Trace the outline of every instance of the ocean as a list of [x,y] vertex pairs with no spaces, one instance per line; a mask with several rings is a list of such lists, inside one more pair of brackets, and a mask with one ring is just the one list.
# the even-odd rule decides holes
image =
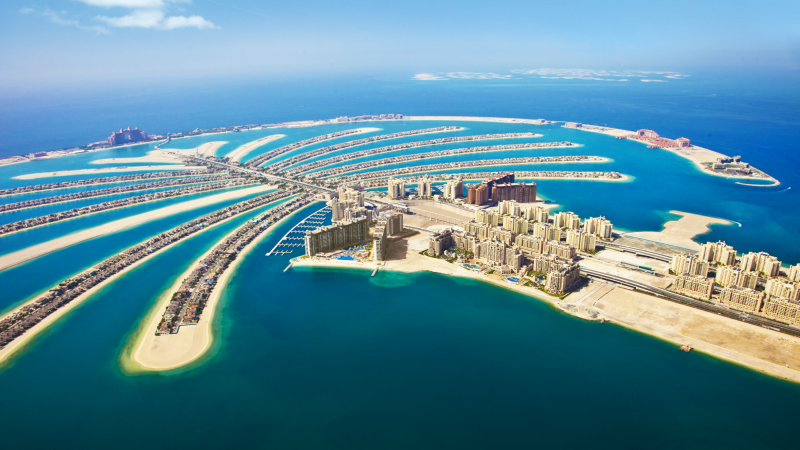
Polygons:
[[[609,324],[590,323],[565,315],[536,300],[481,282],[426,273],[416,274],[304,268],[283,272],[289,257],[263,256],[302,215],[279,226],[244,259],[224,292],[210,353],[185,369],[158,374],[129,372],[124,362],[139,321],[190,263],[254,212],[189,239],[129,272],[58,322],[0,372],[4,408],[0,414],[0,429],[5,447],[141,448],[147,446],[315,448],[505,448],[610,446],[624,448],[793,448],[799,386],[694,352],[686,354],[671,344]],[[209,86],[144,87],[137,94],[106,91],[27,95],[4,93],[0,106],[0,155],[55,149],[103,139],[114,129],[131,125],[155,133],[239,124],[322,118],[369,113],[433,114],[540,118],[602,124],[627,129],[651,128],[668,137],[689,137],[693,143],[743,159],[782,181],[782,186],[757,189],[700,173],[688,160],[633,142],[563,128],[470,123],[462,134],[528,130],[546,135],[529,141],[572,140],[583,148],[537,152],[533,155],[583,154],[612,157],[613,163],[540,166],[573,170],[615,170],[635,177],[626,183],[536,180],[542,195],[584,218],[603,214],[623,231],[658,231],[675,210],[726,218],[742,225],[716,226],[702,240],[724,239],[740,252],[764,250],[791,264],[800,263],[798,177],[799,100],[796,79],[693,74],[689,79],[666,83],[608,84],[571,81],[462,80],[415,82],[398,77],[234,83]],[[1,273],[2,311],[145,238],[227,204],[219,204],[163,219],[56,252]],[[29,184],[9,177],[24,173],[83,167],[97,157],[142,156],[151,146],[135,147],[0,168],[0,188]],[[131,208],[103,217],[89,217],[0,238],[0,254],[133,213]],[[177,140],[171,146],[185,149],[211,140],[229,140],[220,155],[244,142],[278,130]],[[329,132],[317,127],[287,130],[287,141]],[[409,127],[400,123],[380,123],[381,134]],[[485,158],[529,155],[497,152]],[[417,122],[414,129],[447,124]],[[279,139],[258,152],[286,144]]]

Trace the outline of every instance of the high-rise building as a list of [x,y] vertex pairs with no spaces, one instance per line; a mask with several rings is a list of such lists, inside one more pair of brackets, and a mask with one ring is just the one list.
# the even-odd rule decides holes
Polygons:
[[372,221],[372,211],[364,207],[350,207],[345,209],[344,216],[344,221],[353,221],[361,217],[365,217],[370,224]]
[[712,295],[714,286],[714,279],[699,275],[695,275],[687,273],[683,273],[677,277],[674,286],[675,290],[682,293],[686,293],[698,296],[706,299],[710,299]]
[[427,252],[429,256],[439,256],[443,254],[445,250],[449,249],[452,245],[452,228],[446,228],[434,234],[429,237],[429,246]]
[[488,194],[491,200],[497,202],[498,200],[492,197],[494,190],[495,184],[505,184],[514,183],[515,179],[515,175],[512,171],[502,175],[496,176],[483,180],[483,184],[488,187]]
[[716,283],[724,287],[733,286],[745,287],[751,289],[755,289],[758,281],[758,273],[750,271],[746,271],[740,268],[731,266],[720,266],[716,272]]
[[788,278],[792,281],[796,282],[800,282],[800,263],[790,267],[788,274]]
[[425,197],[433,197],[432,184],[432,180],[428,177],[424,177],[419,181],[418,186],[418,192],[420,196]]
[[579,216],[571,212],[560,212],[555,214],[553,221],[553,226],[560,229],[566,228],[575,230],[580,229],[580,220]]
[[495,202],[498,202],[506,200],[514,200],[520,203],[532,203],[536,202],[536,184],[534,183],[529,184],[523,183],[509,183],[507,184],[496,184],[492,189],[491,199]]
[[489,224],[473,221],[463,223],[463,227],[466,232],[476,236],[477,238],[482,240],[489,238],[489,230],[493,227]]
[[345,210],[352,207],[356,207],[356,203],[351,201],[346,201],[341,199],[333,198],[327,204],[331,207],[332,215],[332,220],[334,222],[343,220],[345,217]]
[[699,258],[705,261],[722,264],[723,265],[734,265],[737,255],[735,249],[722,241],[720,241],[715,243],[709,242],[702,246],[699,254]]
[[503,216],[503,227],[512,231],[517,234],[527,234],[529,231],[529,222],[525,219],[521,217],[513,216]]
[[489,231],[489,239],[501,241],[507,244],[511,245],[516,237],[516,233],[510,230],[504,228],[498,227],[492,227]]
[[506,249],[509,247],[503,241],[485,240],[480,243],[480,259],[492,265],[500,266],[506,263]]
[[386,259],[388,243],[386,228],[386,220],[379,220],[373,231],[373,261],[385,261]]
[[521,234],[515,238],[514,244],[518,246],[525,250],[538,254],[542,254],[544,252],[545,242],[550,242],[541,237],[531,235]]
[[580,251],[594,253],[596,248],[596,235],[577,230],[568,230],[566,234],[566,243]]
[[469,204],[482,205],[489,202],[490,189],[487,185],[483,184],[473,184],[468,187],[468,191],[467,202]]
[[385,215],[387,224],[386,227],[388,235],[397,235],[402,233],[404,229],[403,222],[403,214],[395,212],[391,212]]
[[487,224],[494,226],[501,226],[501,217],[496,211],[488,210],[477,210],[475,213],[475,221]]
[[751,252],[742,256],[740,263],[741,268],[747,271],[754,271],[759,273],[763,273],[770,277],[778,275],[781,264],[776,257],[764,252],[757,253]]
[[734,285],[730,285],[722,289],[719,297],[720,303],[727,305],[735,309],[756,313],[760,310],[762,302],[764,297],[764,293],[757,291],[753,289]]
[[610,221],[601,216],[602,217],[597,217],[586,219],[583,226],[583,231],[597,236],[606,240],[612,239],[613,235],[613,226]]
[[581,269],[577,263],[568,263],[557,269],[547,273],[546,279],[545,288],[549,293],[557,295],[563,294],[572,288],[580,279],[579,270]]
[[390,199],[400,199],[405,198],[406,194],[405,183],[402,179],[389,178],[388,183],[388,195]]
[[698,258],[694,255],[678,254],[673,256],[670,267],[670,271],[674,274],[679,275],[684,273],[688,273],[694,275],[699,275],[705,277],[708,275],[709,267],[708,261],[704,261]]
[[534,223],[532,235],[542,237],[545,239],[559,241],[561,237],[561,230],[547,223],[541,222]]
[[549,240],[545,242],[543,254],[550,255],[555,255],[563,259],[572,260],[576,258],[577,254],[576,248],[564,242],[557,241],[553,240]]
[[479,258],[480,254],[479,246],[481,241],[474,235],[464,232],[453,231],[452,236],[452,245],[457,248],[473,253],[473,258]]
[[364,196],[364,192],[360,191],[350,188],[344,189],[339,189],[339,201],[346,202],[353,202],[358,207],[363,207],[365,203]]
[[464,196],[463,191],[464,191],[462,178],[459,177],[454,180],[451,180],[446,183],[444,187],[444,197],[451,200],[455,200],[456,198],[460,198]]
[[771,296],[786,298],[790,300],[800,300],[800,284],[790,281],[773,278],[769,278],[766,283],[765,292],[768,296],[773,297]]
[[107,139],[110,146],[120,145],[133,142],[147,141],[147,133],[138,129],[138,126],[133,129],[129,127],[126,129],[122,129],[118,132],[112,132],[111,136]]
[[542,207],[537,206],[533,208],[533,216],[534,214],[533,220],[537,222],[545,223],[549,223],[549,215],[548,210]]
[[369,227],[366,217],[350,222],[343,222],[319,228],[312,231],[306,232],[305,241],[306,256],[313,256],[319,253],[326,253],[335,250],[355,245],[363,242],[369,240]]
[[766,316],[780,321],[787,322],[792,324],[800,322],[800,301],[777,297],[770,297],[765,302],[763,307],[762,314]]

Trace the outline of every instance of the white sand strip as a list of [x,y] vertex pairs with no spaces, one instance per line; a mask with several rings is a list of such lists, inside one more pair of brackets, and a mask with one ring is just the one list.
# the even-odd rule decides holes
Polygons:
[[716,224],[730,225],[732,222],[722,219],[677,211],[670,211],[670,213],[682,216],[680,219],[666,222],[662,231],[658,232],[639,232],[627,233],[626,235],[699,251],[702,246],[693,240],[694,237],[704,234],[710,231],[709,225]]
[[189,201],[151,211],[104,224],[23,249],[0,257],[0,271],[4,270],[44,255],[76,244],[85,241],[136,226],[143,223],[209,205],[266,191],[275,187],[262,185],[254,187],[236,190]]
[[287,135],[281,134],[273,134],[247,143],[242,145],[226,155],[225,156],[230,159],[230,162],[238,162],[245,156],[254,150],[268,143],[284,137]]

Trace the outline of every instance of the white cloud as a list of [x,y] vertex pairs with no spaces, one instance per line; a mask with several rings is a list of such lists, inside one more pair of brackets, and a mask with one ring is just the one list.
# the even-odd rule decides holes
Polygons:
[[165,30],[170,30],[179,28],[192,27],[200,29],[215,28],[214,24],[200,16],[192,16],[188,17],[182,16],[170,16],[162,23],[161,28]]
[[65,26],[72,26],[86,31],[90,31],[99,34],[109,34],[109,30],[104,27],[95,25],[89,26],[83,25],[77,20],[65,18],[66,12],[62,11],[61,13],[46,8],[41,11],[33,8],[24,8],[19,10],[19,13],[24,14],[35,14],[40,15],[46,18],[51,22]]
[[173,4],[182,3],[189,3],[189,0],[78,0],[87,5],[105,8],[124,8],[132,11],[126,15],[109,17],[105,15],[96,16],[95,19],[114,27],[125,28],[139,28],[169,30],[184,28],[211,29],[217,28],[212,22],[200,16],[194,15],[187,17],[182,15],[178,16],[167,16],[167,11]]

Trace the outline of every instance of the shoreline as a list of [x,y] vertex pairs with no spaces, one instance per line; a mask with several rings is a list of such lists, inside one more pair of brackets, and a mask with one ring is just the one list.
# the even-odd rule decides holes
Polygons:
[[29,174],[19,175],[11,178],[18,180],[27,180],[43,178],[47,178],[90,174],[97,174],[119,172],[134,172],[157,171],[194,170],[202,171],[207,169],[206,166],[188,166],[180,164],[172,165],[144,166],[117,167],[73,170],[35,173]]
[[[360,127],[341,131],[348,131],[357,130],[356,132],[341,136],[337,136],[313,142],[293,149],[275,156],[266,160],[257,166],[255,167],[263,167],[279,157],[289,155],[297,151],[298,150],[324,142],[341,138],[374,132],[383,130],[382,128],[366,127]],[[240,159],[240,163],[247,165],[250,160],[243,162]],[[283,127],[274,127],[278,129]],[[333,134],[332,132],[327,134]],[[262,155],[258,155],[257,157]]]
[[[447,154],[436,156],[412,159],[396,162],[390,162],[383,164],[371,166],[369,168],[383,167],[400,163],[435,159],[440,158],[445,158],[453,156],[483,154],[483,153],[508,152],[524,151],[547,150],[557,148],[573,148],[582,147],[582,144],[575,144],[571,146],[558,146],[535,148],[522,148],[504,149],[488,150],[484,151]],[[309,176],[318,171],[325,171],[334,169],[337,167],[329,167],[339,162],[297,173],[301,176]],[[402,156],[425,155],[431,153],[450,151],[449,150],[436,150],[432,152],[414,153],[407,155],[399,155]],[[365,169],[355,169],[345,172],[338,173],[334,176],[347,175]],[[601,157],[597,157],[605,160],[594,162],[609,162],[614,161],[609,158]],[[385,153],[389,153],[406,150],[406,149],[389,152]],[[359,164],[371,161],[364,161],[354,164]],[[582,161],[568,161],[571,162],[584,162]],[[433,144],[436,145],[448,145],[446,144]],[[346,165],[338,167],[348,167]],[[421,147],[413,147],[416,148],[423,148]]]
[[[222,294],[227,289],[230,278],[243,259],[262,241],[273,234],[280,224],[318,202],[313,202],[274,223],[268,230],[257,237],[241,250],[219,279],[204,308],[205,313],[196,325],[181,326],[178,334],[192,332],[190,344],[187,352],[168,362],[159,364],[147,361],[144,352],[149,352],[157,344],[156,339],[163,336],[155,336],[155,330],[173,294],[185,279],[194,269],[200,261],[213,251],[218,243],[226,239],[237,230],[233,231],[216,242],[202,255],[191,263],[169,288],[155,303],[140,324],[147,324],[138,327],[122,354],[123,370],[130,373],[144,373],[168,371],[182,367],[204,356],[214,341],[213,325]],[[297,196],[292,196],[280,202],[288,201]],[[275,205],[264,211],[266,212],[279,205]]]
[[[165,246],[137,261],[89,289],[76,299],[47,316],[40,322],[26,331],[23,335],[13,341],[0,351],[0,372],[12,366],[17,357],[22,355],[27,347],[32,344],[35,338],[69,312],[91,298],[100,290],[115,281],[123,275],[154,257],[160,255],[163,250],[167,250],[186,241],[182,240]],[[37,301],[51,289],[47,289],[12,306],[5,312],[0,314],[0,321],[27,304]],[[240,215],[235,215],[217,222],[199,231],[188,239],[201,235],[206,231],[228,222]],[[91,269],[94,265],[73,275],[69,278]],[[148,238],[133,246],[138,245],[150,239]]]
[[[162,201],[182,198],[187,196],[214,192],[230,188],[223,187],[216,189],[191,193],[148,201],[126,205],[120,207],[91,212],[87,214],[71,217],[54,222],[44,223],[38,225],[9,232],[0,235],[0,238],[23,232],[61,223],[80,218],[87,217],[106,212],[121,210],[128,208],[145,204],[153,204]],[[241,186],[241,188],[248,188],[254,185],[248,185],[246,186]],[[4,255],[0,255],[0,259],[1,261]],[[5,270],[4,268],[0,268],[0,271]],[[18,210],[7,211],[10,212],[14,212]],[[201,184],[203,183],[196,183],[193,185]],[[43,205],[44,206],[48,206],[51,204]]]
[[[411,274],[425,272],[448,276],[473,279],[522,294],[527,297],[542,301],[553,309],[580,320],[600,323],[601,318],[610,323],[675,346],[676,352],[681,345],[691,344],[692,348],[702,354],[758,372],[795,383],[800,383],[800,371],[751,355],[739,352],[733,348],[722,347],[702,340],[697,337],[687,336],[675,330],[659,329],[601,309],[601,316],[594,319],[570,311],[559,305],[589,287],[593,287],[592,283],[572,292],[562,299],[528,287],[512,284],[502,279],[495,279],[441,260],[419,255],[423,262],[415,267],[403,266],[401,261],[390,260],[380,269],[394,272]],[[758,334],[772,340],[787,340],[800,346],[800,339],[746,323],[741,323],[667,300],[637,292],[622,290],[622,292],[604,298],[605,303],[613,302],[615,297],[622,295],[635,295],[640,297],[639,301],[651,302],[670,311],[690,315],[692,319],[700,317],[713,321],[712,325],[739,325],[728,327],[735,331],[744,330],[744,332]],[[359,268],[340,264],[309,261],[300,267],[330,267],[344,269]],[[417,252],[409,247],[408,253]],[[675,325],[666,323],[662,328]],[[611,291],[618,291],[615,286]],[[632,317],[639,317],[643,312]],[[656,320],[663,319],[657,316]]]
[[232,199],[275,189],[275,185],[260,185],[253,187],[239,189],[223,193],[210,195],[202,198],[179,203],[110,222],[76,232],[0,256],[0,272],[56,251],[75,245],[82,242],[143,224],[143,223]]
[[245,156],[251,152],[269,143],[287,136],[284,134],[272,134],[274,135],[269,135],[262,138],[245,143],[222,157],[225,158],[229,158],[231,163],[240,161]]
[[[517,164],[510,164],[515,166],[542,165],[572,164],[603,163],[614,162],[614,160],[604,157],[597,157],[601,160],[560,161],[548,162],[525,162]],[[460,168],[451,168],[437,169],[427,171],[405,172],[397,176],[399,177],[413,175],[435,173],[439,171],[466,169],[473,169],[489,167],[499,167],[508,166],[508,163],[490,164],[471,166]],[[369,171],[360,173],[357,171],[366,169],[358,169],[358,170],[321,178],[324,180],[330,180],[341,176],[364,175],[368,175]],[[364,181],[379,179],[389,177],[377,176],[379,177],[363,178]],[[369,168],[386,166],[400,163],[392,163],[380,166],[373,166]]]
[[664,223],[662,230],[658,231],[650,231],[628,232],[620,235],[674,246],[695,251],[699,251],[702,244],[693,240],[698,236],[704,235],[712,231],[711,225],[732,225],[735,223],[729,220],[674,210],[668,212],[681,217],[677,219],[671,219]]

